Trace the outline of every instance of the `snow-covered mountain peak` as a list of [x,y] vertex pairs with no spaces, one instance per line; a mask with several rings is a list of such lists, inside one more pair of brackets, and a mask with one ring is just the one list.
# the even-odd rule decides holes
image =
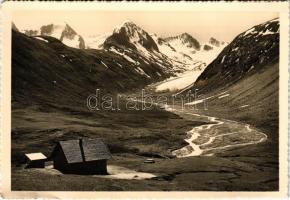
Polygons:
[[274,34],[279,34],[279,20],[280,19],[276,18],[272,20],[271,20],[259,25],[253,27],[249,29],[245,32],[239,35],[239,37],[257,37]]
[[138,26],[132,21],[127,19],[123,21],[119,26],[119,27],[124,26],[129,26],[127,25],[132,26]]
[[157,45],[149,34],[144,30],[140,27],[135,24],[134,22],[126,20],[125,22],[124,22],[119,26],[115,28],[112,35],[105,40],[104,45],[105,47],[116,46],[121,46],[133,49],[136,49],[138,46],[142,48],[145,48],[146,50],[153,51],[153,50],[158,51],[158,49]]
[[54,24],[50,24],[41,26],[40,29],[40,35],[44,35],[51,36],[57,38],[61,40],[61,38],[67,38],[72,39],[76,36],[78,35],[76,31],[68,24],[65,22],[61,22],[63,23]]
[[220,87],[224,87],[225,84],[229,85],[257,72],[268,66],[270,66],[274,63],[278,63],[279,59],[279,41],[280,37],[279,32],[279,21],[275,19],[255,26],[238,35],[230,44],[226,46],[223,50],[210,64],[197,80],[196,85],[203,84],[203,81],[206,80],[207,85],[199,86],[212,90]]
[[132,21],[126,20],[125,21],[116,27],[113,31],[113,33],[120,33],[122,31],[126,31],[127,33],[131,33],[131,34],[135,32],[135,31],[139,32],[138,31],[142,32],[143,30],[134,23]]
[[209,44],[214,46],[219,47],[220,46],[222,42],[221,42],[215,38],[213,37],[212,36],[209,40]]
[[170,43],[171,44],[175,44],[172,46],[179,45],[177,44],[184,46],[184,44],[187,48],[191,48],[193,50],[200,50],[201,45],[200,45],[199,41],[190,35],[191,34],[186,33],[182,33],[182,34],[175,36],[171,37],[163,38],[165,41]]
[[184,42],[189,41],[193,39],[194,39],[189,33],[183,32],[185,33],[180,34],[178,37],[182,39]]
[[115,28],[116,32],[117,31],[121,28],[124,27],[138,27],[134,22],[129,20],[124,20],[126,21],[123,21],[120,25]]
[[50,36],[58,39],[68,46],[76,48],[85,48],[85,42],[84,40],[68,23],[64,22],[60,22],[56,23],[51,23],[46,25],[42,25],[42,26],[36,29],[26,29],[21,31],[27,35],[32,36],[42,35],[45,36]]
[[45,35],[54,37],[60,39],[62,36],[63,31],[66,30],[66,32],[71,32],[71,34],[76,34],[76,32],[69,26],[64,22],[60,24],[52,24],[44,25],[40,27],[40,35]]

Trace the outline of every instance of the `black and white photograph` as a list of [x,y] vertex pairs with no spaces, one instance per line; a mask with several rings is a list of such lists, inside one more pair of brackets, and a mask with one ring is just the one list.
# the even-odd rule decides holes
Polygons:
[[280,138],[282,133],[287,138],[287,132],[281,131],[281,73],[287,71],[287,65],[281,66],[281,17],[278,11],[222,11],[216,10],[186,11],[135,9],[113,10],[87,9],[89,10],[42,9],[36,10],[14,9],[11,15],[11,130],[10,134],[11,144],[11,191],[142,191],[241,192],[279,192],[281,188]]

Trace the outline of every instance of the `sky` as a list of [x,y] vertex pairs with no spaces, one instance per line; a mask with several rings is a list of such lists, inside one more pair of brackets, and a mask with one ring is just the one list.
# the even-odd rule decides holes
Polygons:
[[15,11],[13,14],[13,21],[19,30],[26,29],[38,29],[41,25],[45,25],[53,23],[56,24],[66,22],[79,34],[85,37],[89,35],[99,35],[112,32],[116,26],[120,25],[124,21],[128,20],[132,21],[149,33],[155,33],[159,36],[164,37],[177,35],[186,32],[190,34],[201,42],[206,42],[210,37],[214,37],[221,41],[229,42],[240,33],[245,31],[253,26],[278,17],[278,13],[272,12],[155,12],[131,12],[125,11],[121,12],[107,11],[94,11]]

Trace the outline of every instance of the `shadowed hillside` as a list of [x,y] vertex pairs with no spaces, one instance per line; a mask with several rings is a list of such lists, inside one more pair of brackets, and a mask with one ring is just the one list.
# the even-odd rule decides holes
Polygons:
[[279,101],[278,103],[279,91],[279,21],[275,19],[253,27],[238,35],[218,56],[204,71],[198,78],[191,90],[197,90],[199,95],[198,99],[203,99],[199,104],[200,109],[206,101],[208,108],[205,112],[231,119],[241,120],[278,133]]
[[103,50],[84,50],[71,48],[63,44],[57,39],[47,36],[30,37],[16,31],[12,31],[12,96],[13,102],[30,103],[41,100],[47,102],[57,102],[63,104],[86,100],[87,95],[94,93],[97,88],[102,89],[110,93],[127,91],[129,89],[140,88],[150,83],[162,80],[169,76],[161,66],[142,60],[142,57],[132,51],[128,53],[136,62],[129,62],[124,56]]
[[279,21],[276,19],[256,26],[238,35],[218,56],[204,71],[197,80],[194,87],[199,89],[203,93],[227,87],[236,83],[242,79],[259,73],[264,70],[266,70],[269,65],[273,65],[279,62]]

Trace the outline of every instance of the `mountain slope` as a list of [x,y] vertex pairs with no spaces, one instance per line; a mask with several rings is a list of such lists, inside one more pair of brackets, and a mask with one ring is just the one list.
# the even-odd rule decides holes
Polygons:
[[175,46],[185,46],[189,48],[192,48],[192,50],[200,50],[201,45],[200,44],[198,41],[189,34],[187,33],[182,33],[182,34],[177,36],[171,37],[163,38],[164,41],[170,43],[170,44],[175,43],[177,43],[177,45],[172,45]]
[[[153,38],[158,45],[159,51],[168,57],[168,60],[170,60],[176,68],[176,74],[177,78],[172,78],[165,81],[156,87],[156,91],[168,91],[175,92],[186,89],[191,86],[195,81],[198,76],[202,73],[205,68],[219,53],[223,49],[226,44],[215,39],[215,42],[220,45],[213,45],[209,43],[201,44],[195,39],[187,33],[183,33],[183,34],[176,36],[163,39],[164,38],[158,38],[156,34],[152,35]],[[209,49],[204,48],[206,45]]]
[[174,63],[182,68],[189,69],[197,62],[206,66],[219,54],[221,50],[225,47],[226,43],[217,41],[220,45],[218,46],[212,45],[208,43],[204,44],[198,42],[197,40],[187,33],[182,34],[177,36],[165,38],[159,38],[156,34],[152,35],[153,38],[158,45],[159,51],[164,54],[168,56]]
[[63,24],[50,24],[41,26],[39,29],[35,30],[31,29],[21,31],[29,36],[39,36],[37,35],[45,36],[49,36],[54,37],[58,39],[68,46],[76,48],[84,49],[85,47],[85,42],[82,36],[77,33],[71,26],[66,23],[61,23]]
[[173,62],[167,55],[160,52],[158,46],[155,42],[153,38],[144,30],[140,27],[130,21],[126,21],[119,26],[115,28],[111,36],[107,37],[102,45],[104,49],[113,53],[118,54],[126,58],[128,53],[134,53],[138,57],[148,63],[152,63],[160,66],[163,70],[172,75],[176,74],[178,72],[182,69]]
[[86,44],[86,48],[89,49],[102,49],[103,47],[103,45],[105,41],[111,34],[109,33],[104,33],[106,34],[90,35],[86,37],[85,38]]
[[196,100],[187,105],[194,105],[203,109],[205,104],[208,109],[200,111],[209,115],[241,121],[251,124],[261,129],[267,133],[270,141],[274,141],[273,152],[277,153],[277,145],[278,140],[279,114],[279,22],[277,18],[254,27],[238,35],[219,55],[204,71],[198,78],[191,90],[198,90],[198,96]]
[[108,37],[104,43],[105,48],[108,47],[115,46],[119,46],[127,48],[130,48],[134,50],[137,50],[137,45],[143,46],[142,47],[149,51],[153,51],[154,50],[158,52],[158,48],[156,44],[152,38],[148,33],[132,22],[130,21],[125,21],[121,26],[114,29],[113,34],[109,37]]
[[196,81],[195,86],[196,87],[204,91],[210,91],[222,87],[226,87],[233,84],[246,77],[259,72],[261,70],[265,70],[267,66],[275,64],[279,61],[279,20],[273,20],[262,24],[258,25],[242,33],[235,38],[218,56],[204,71]]
[[[91,37],[86,41],[89,41],[88,48],[104,49],[122,55],[126,57],[126,52],[131,51],[148,62],[152,62],[162,66],[167,72],[171,73],[175,76],[179,76],[180,74],[190,70],[190,71],[194,70],[200,74],[206,65],[210,63],[215,57],[224,47],[225,43],[220,42],[212,38],[214,45],[210,46],[212,48],[206,50],[202,49],[203,45],[200,43],[188,33],[184,33],[177,36],[163,38],[159,37],[155,34],[150,34],[140,27],[131,21],[126,20],[119,26],[115,28],[111,34],[107,34]],[[216,43],[222,44],[218,46]]]
[[160,81],[171,76],[162,67],[157,64],[145,61],[132,52],[126,52],[127,57],[117,54],[113,54],[107,50],[85,50],[72,48],[68,47],[53,37],[45,36],[30,37],[18,32],[12,31],[12,97],[14,102],[33,102],[36,100],[56,102],[77,101],[86,101],[87,95],[94,93],[97,88],[101,89],[111,93],[130,90],[136,88],[140,88],[153,82]]

